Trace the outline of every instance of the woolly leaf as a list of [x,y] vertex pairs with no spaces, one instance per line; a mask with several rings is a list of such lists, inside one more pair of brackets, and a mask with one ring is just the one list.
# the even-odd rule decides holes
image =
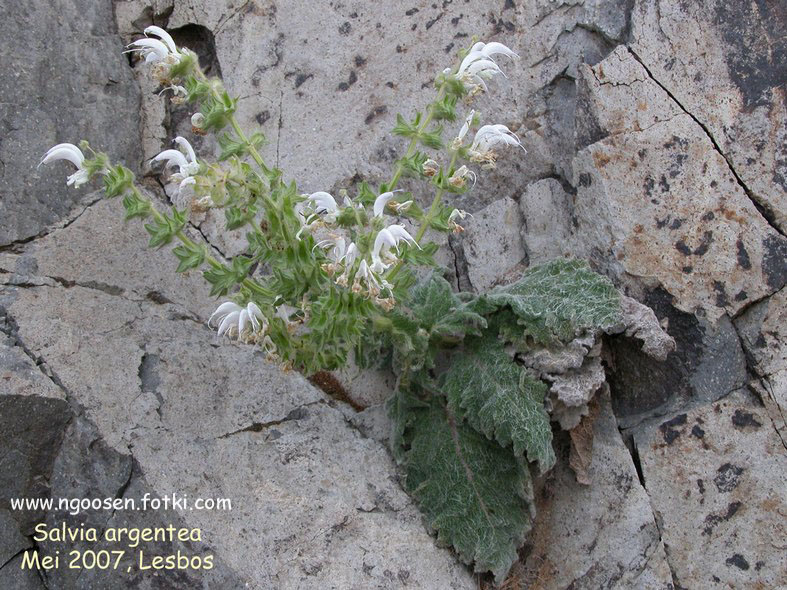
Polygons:
[[457,416],[465,418],[472,427],[504,446],[512,446],[515,455],[520,456],[526,454],[529,461],[538,461],[542,473],[551,468],[555,461],[549,416],[544,407],[544,399],[548,387],[515,363],[505,351],[502,344],[493,333],[488,332],[483,338],[477,338],[467,343],[464,351],[453,358],[451,366],[442,377],[442,389],[448,399],[448,406]]
[[525,272],[520,280],[510,285],[496,288],[491,292],[478,298],[473,306],[478,313],[485,314],[499,309],[510,308],[524,332],[523,336],[538,345],[553,345],[571,340],[578,334],[588,330],[609,330],[620,321],[620,296],[608,278],[592,271],[585,261],[559,259],[531,268]]
[[427,403],[421,400],[412,393],[403,388],[399,388],[392,397],[387,400],[386,407],[391,423],[390,447],[395,460],[400,464],[405,460],[405,452],[408,445],[405,436],[407,430],[415,416],[414,409],[421,409],[429,407]]
[[531,526],[530,504],[532,500],[532,487],[527,466],[508,449],[503,448],[459,421],[435,400],[428,409],[409,409],[414,414],[407,418],[409,450],[405,453],[406,488],[418,502],[430,527],[436,531],[439,542],[453,547],[464,562],[475,563],[475,572],[492,571],[498,583],[503,580],[517,556],[517,550]]
[[464,338],[465,334],[480,335],[482,329],[486,327],[486,322],[483,317],[475,313],[459,300],[448,282],[439,275],[432,273],[427,279],[413,289],[408,304],[414,316],[422,327],[433,337],[443,343],[455,343],[460,341]]

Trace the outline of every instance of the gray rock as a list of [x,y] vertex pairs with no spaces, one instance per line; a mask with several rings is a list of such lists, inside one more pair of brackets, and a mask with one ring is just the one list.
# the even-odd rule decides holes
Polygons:
[[41,352],[105,439],[118,452],[131,452],[152,490],[161,495],[174,490],[195,497],[231,497],[233,512],[180,511],[185,525],[199,528],[217,556],[236,574],[255,587],[320,588],[330,581],[343,580],[342,587],[398,587],[404,583],[387,579],[388,570],[422,587],[473,587],[473,580],[448,551],[437,549],[423,527],[420,515],[395,480],[396,468],[380,443],[360,437],[339,411],[326,405],[326,398],[298,375],[281,373],[248,347],[211,346],[211,334],[204,326],[172,315],[172,305],[133,302],[100,290],[43,286],[21,289],[9,311],[20,323],[20,337],[34,350]]
[[639,0],[631,16],[632,47],[653,78],[671,93],[685,111],[702,124],[770,222],[784,233],[787,229],[787,110],[784,100],[783,82],[787,73],[782,57],[787,49],[783,12],[778,5],[765,3],[733,3],[711,0],[687,3],[676,0]]
[[742,390],[713,404],[678,414],[668,420],[636,432],[634,439],[641,461],[644,480],[656,514],[676,585],[687,588],[730,588],[779,587],[787,575],[787,561],[784,550],[786,501],[784,483],[787,454],[765,411]]
[[644,300],[666,326],[666,331],[676,342],[676,349],[668,355],[665,361],[656,360],[646,354],[640,341],[623,335],[610,338],[607,352],[612,370],[608,380],[614,393],[613,404],[621,428],[629,428],[651,417],[668,415],[688,406],[712,402],[745,385],[748,379],[745,355],[735,328],[727,316],[722,316],[716,324],[678,310],[673,305],[674,300],[659,289],[648,293]]
[[[21,253],[5,263],[8,270],[19,276],[19,280],[28,280],[32,277],[53,279],[54,284],[74,285],[101,290],[133,300],[172,303],[187,310],[197,319],[206,321],[217,305],[209,295],[210,287],[206,281],[196,280],[190,275],[195,273],[175,274],[177,260],[171,252],[172,246],[166,246],[158,250],[141,250],[150,238],[138,220],[124,222],[124,210],[119,199],[110,200],[102,199],[88,207],[65,228],[53,230],[46,236],[20,248]],[[196,232],[192,232],[191,238],[199,243],[204,239]],[[100,193],[94,193],[91,200],[101,197]]]
[[10,510],[10,498],[49,498],[53,465],[66,425],[72,414],[61,390],[42,372],[16,343],[14,338],[0,331],[0,377],[4,385],[0,392],[0,414],[2,421],[0,432],[0,516],[3,523],[0,544],[5,557],[9,558],[21,548],[20,536],[30,535],[33,525],[46,513],[44,509],[16,511]]
[[[82,138],[91,141],[94,148],[107,152],[113,158],[122,160],[136,170],[140,156],[138,149],[139,125],[139,91],[122,54],[122,43],[115,30],[111,1],[67,0],[53,9],[51,2],[37,0],[19,5],[4,5],[0,22],[0,50],[6,58],[1,76],[0,120],[4,131],[0,151],[0,177],[4,180],[0,203],[0,245],[27,239],[43,232],[47,226],[67,216],[84,193],[65,186],[65,177],[74,169],[70,164],[61,162],[35,170],[47,149],[60,142],[78,143]],[[73,28],[62,23],[74,23]]]
[[488,290],[506,274],[521,266],[526,260],[526,254],[520,233],[521,223],[520,214],[517,204],[513,199],[507,198],[494,202],[463,222],[465,230],[457,240],[452,239],[452,246],[458,258],[465,265],[470,288],[480,292]]
[[666,590],[673,585],[660,536],[648,498],[638,479],[635,467],[617,429],[609,399],[606,395],[601,397],[601,409],[594,426],[593,458],[590,470],[591,486],[579,485],[568,464],[568,440],[561,439],[558,464],[537,495],[537,514],[532,535],[527,548],[527,557],[514,573],[525,588],[536,587],[546,590],[559,589],[629,588]]
[[571,235],[571,220],[573,213],[573,199],[571,194],[567,193],[556,179],[549,178],[528,185],[520,201],[520,208],[523,218],[522,235],[531,265],[540,264],[555,258],[567,256],[572,252]]
[[38,573],[29,569],[22,569],[22,555],[18,555],[0,567],[0,585],[4,588],[11,588],[15,590],[44,590],[47,588]]
[[674,304],[683,311],[701,313],[713,323],[725,313],[735,314],[747,304],[779,289],[787,277],[775,279],[772,257],[773,249],[787,248],[787,241],[762,218],[701,126],[679,108],[673,99],[657,84],[629,51],[621,47],[596,67],[582,66],[580,92],[588,94],[586,117],[592,117],[607,137],[579,151],[573,163],[574,183],[578,188],[575,211],[578,223],[575,233],[586,256],[604,259],[612,274],[638,277],[661,286],[675,298]]
[[787,441],[787,383],[787,290],[782,289],[771,297],[752,306],[745,313],[735,320],[735,326],[741,337],[741,341],[749,361],[749,365],[760,379],[759,387],[760,395],[774,424],[781,435],[783,441]]

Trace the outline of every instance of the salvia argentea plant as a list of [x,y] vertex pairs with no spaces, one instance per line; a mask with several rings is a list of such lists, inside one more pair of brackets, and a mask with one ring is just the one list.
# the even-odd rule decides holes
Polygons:
[[[154,249],[177,241],[173,251],[179,262],[176,273],[200,269],[214,296],[229,297],[207,321],[219,334],[261,347],[269,359],[307,374],[344,367],[352,351],[360,364],[384,366],[397,374],[397,391],[388,404],[392,423],[391,449],[406,473],[405,482],[441,542],[452,545],[462,560],[503,580],[513,562],[535,515],[530,472],[544,473],[555,464],[549,410],[566,410],[566,401],[549,390],[550,374],[526,359],[572,350],[575,370],[597,361],[601,333],[626,330],[620,296],[610,282],[577,260],[560,260],[527,270],[519,281],[484,294],[454,293],[432,258],[439,246],[424,239],[427,231],[460,232],[466,213],[451,206],[451,197],[471,189],[480,170],[492,168],[504,149],[524,150],[518,137],[502,124],[482,124],[471,104],[493,78],[504,75],[500,61],[519,57],[501,42],[477,43],[460,52],[456,65],[436,75],[436,99],[410,119],[398,114],[393,132],[409,141],[389,180],[375,188],[363,182],[356,194],[300,193],[294,182],[284,182],[282,170],[267,166],[258,150],[264,140],[262,133],[245,134],[234,116],[237,102],[218,79],[207,78],[192,51],[177,45],[165,30],[151,25],[127,50],[142,59],[174,103],[194,105],[193,132],[216,134],[221,151],[216,162],[198,158],[187,138],[180,137],[150,162],[171,171],[170,180],[193,210],[224,209],[227,231],[245,228],[248,245],[245,253],[225,262],[212,257],[206,244],[193,241],[184,233],[190,210],[159,211],[137,187],[132,171],[86,144],[59,144],[48,150],[41,163],[66,159],[78,169],[67,180],[76,188],[101,175],[107,198],[122,198],[127,219],[142,218]],[[413,194],[397,187],[403,176],[423,181],[423,193]],[[578,421],[588,402],[574,410]]]

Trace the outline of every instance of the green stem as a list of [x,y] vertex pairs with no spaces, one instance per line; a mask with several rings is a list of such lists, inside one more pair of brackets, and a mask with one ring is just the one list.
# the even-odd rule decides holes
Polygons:
[[[229,118],[230,123],[238,137],[247,147],[249,153],[259,167],[264,171],[269,170],[262,157],[253,145],[251,145],[247,137],[240,126],[233,113]],[[221,95],[215,87],[211,83],[210,88],[215,99],[221,101]],[[197,66],[197,76],[203,81],[208,82],[208,78],[201,69]]]
[[[424,236],[441,202],[442,197],[446,190],[441,186],[436,192],[429,209],[414,239],[416,243],[420,245],[420,241]],[[397,276],[403,265],[403,261],[399,261],[386,278],[391,282]],[[456,163],[458,156],[458,150],[453,152],[452,157],[446,171],[450,174]]]
[[[403,159],[410,158],[415,152],[420,134],[422,133],[431,122],[434,116],[434,103],[441,101],[444,97],[448,83],[444,83],[440,86],[437,99],[429,106],[426,116],[417,129],[417,133],[411,140],[408,146],[407,150]],[[403,164],[397,164],[394,174],[389,182],[387,190],[390,191],[394,190],[404,170]]]
[[[251,278],[247,277],[241,283],[252,291],[266,298],[272,298],[275,293],[267,289]],[[166,218],[160,213],[151,200],[144,197],[137,187],[132,185],[132,191],[137,198],[148,202],[150,209],[152,215],[156,221],[161,222]],[[184,232],[180,229],[175,235],[183,244],[192,249],[197,247],[196,243],[186,236]],[[224,265],[208,253],[206,248],[205,260],[208,265],[216,269],[224,268]]]

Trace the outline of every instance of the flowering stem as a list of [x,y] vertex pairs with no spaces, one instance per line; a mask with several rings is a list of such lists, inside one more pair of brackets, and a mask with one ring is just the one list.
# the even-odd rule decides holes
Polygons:
[[[242,284],[257,294],[266,298],[273,298],[275,293],[267,289],[252,278],[248,277],[243,279]],[[137,198],[148,203],[152,215],[156,221],[162,222],[166,219],[157,209],[151,200],[144,197],[137,187],[132,185],[131,190]],[[197,245],[189,238],[185,234],[181,229],[174,234],[184,245],[191,249],[196,249]],[[205,260],[207,264],[215,269],[220,269],[225,268],[223,264],[215,258],[206,252],[205,255]]]
[[[429,209],[414,239],[418,244],[424,236],[440,204],[442,197],[445,192],[445,188],[441,186],[436,192]],[[402,261],[399,262],[386,278],[391,281],[395,278],[403,265]],[[453,154],[447,169],[449,174],[455,165],[458,157],[458,149]]]
[[[434,116],[434,104],[441,101],[444,97],[448,83],[443,82],[440,86],[436,101],[430,105],[426,116],[417,129],[417,133],[411,140],[408,146],[404,159],[410,158],[414,153],[416,149],[419,136],[431,122]],[[396,168],[387,188],[388,192],[394,190],[404,170],[403,164],[399,163]]]
[[241,128],[234,115],[230,115],[229,120],[235,132],[243,143],[246,145],[250,155],[262,170],[269,170],[265,164],[263,159],[255,147],[251,144]]
[[[256,147],[251,144],[239,124],[234,114],[230,114],[229,119],[230,123],[238,137],[247,147],[249,153],[256,163],[263,171],[267,171],[268,169],[262,157],[257,150]],[[210,85],[211,91],[215,99],[221,101],[222,97],[218,90],[212,85]],[[196,70],[199,78],[206,82],[209,80],[201,68],[197,67]]]

